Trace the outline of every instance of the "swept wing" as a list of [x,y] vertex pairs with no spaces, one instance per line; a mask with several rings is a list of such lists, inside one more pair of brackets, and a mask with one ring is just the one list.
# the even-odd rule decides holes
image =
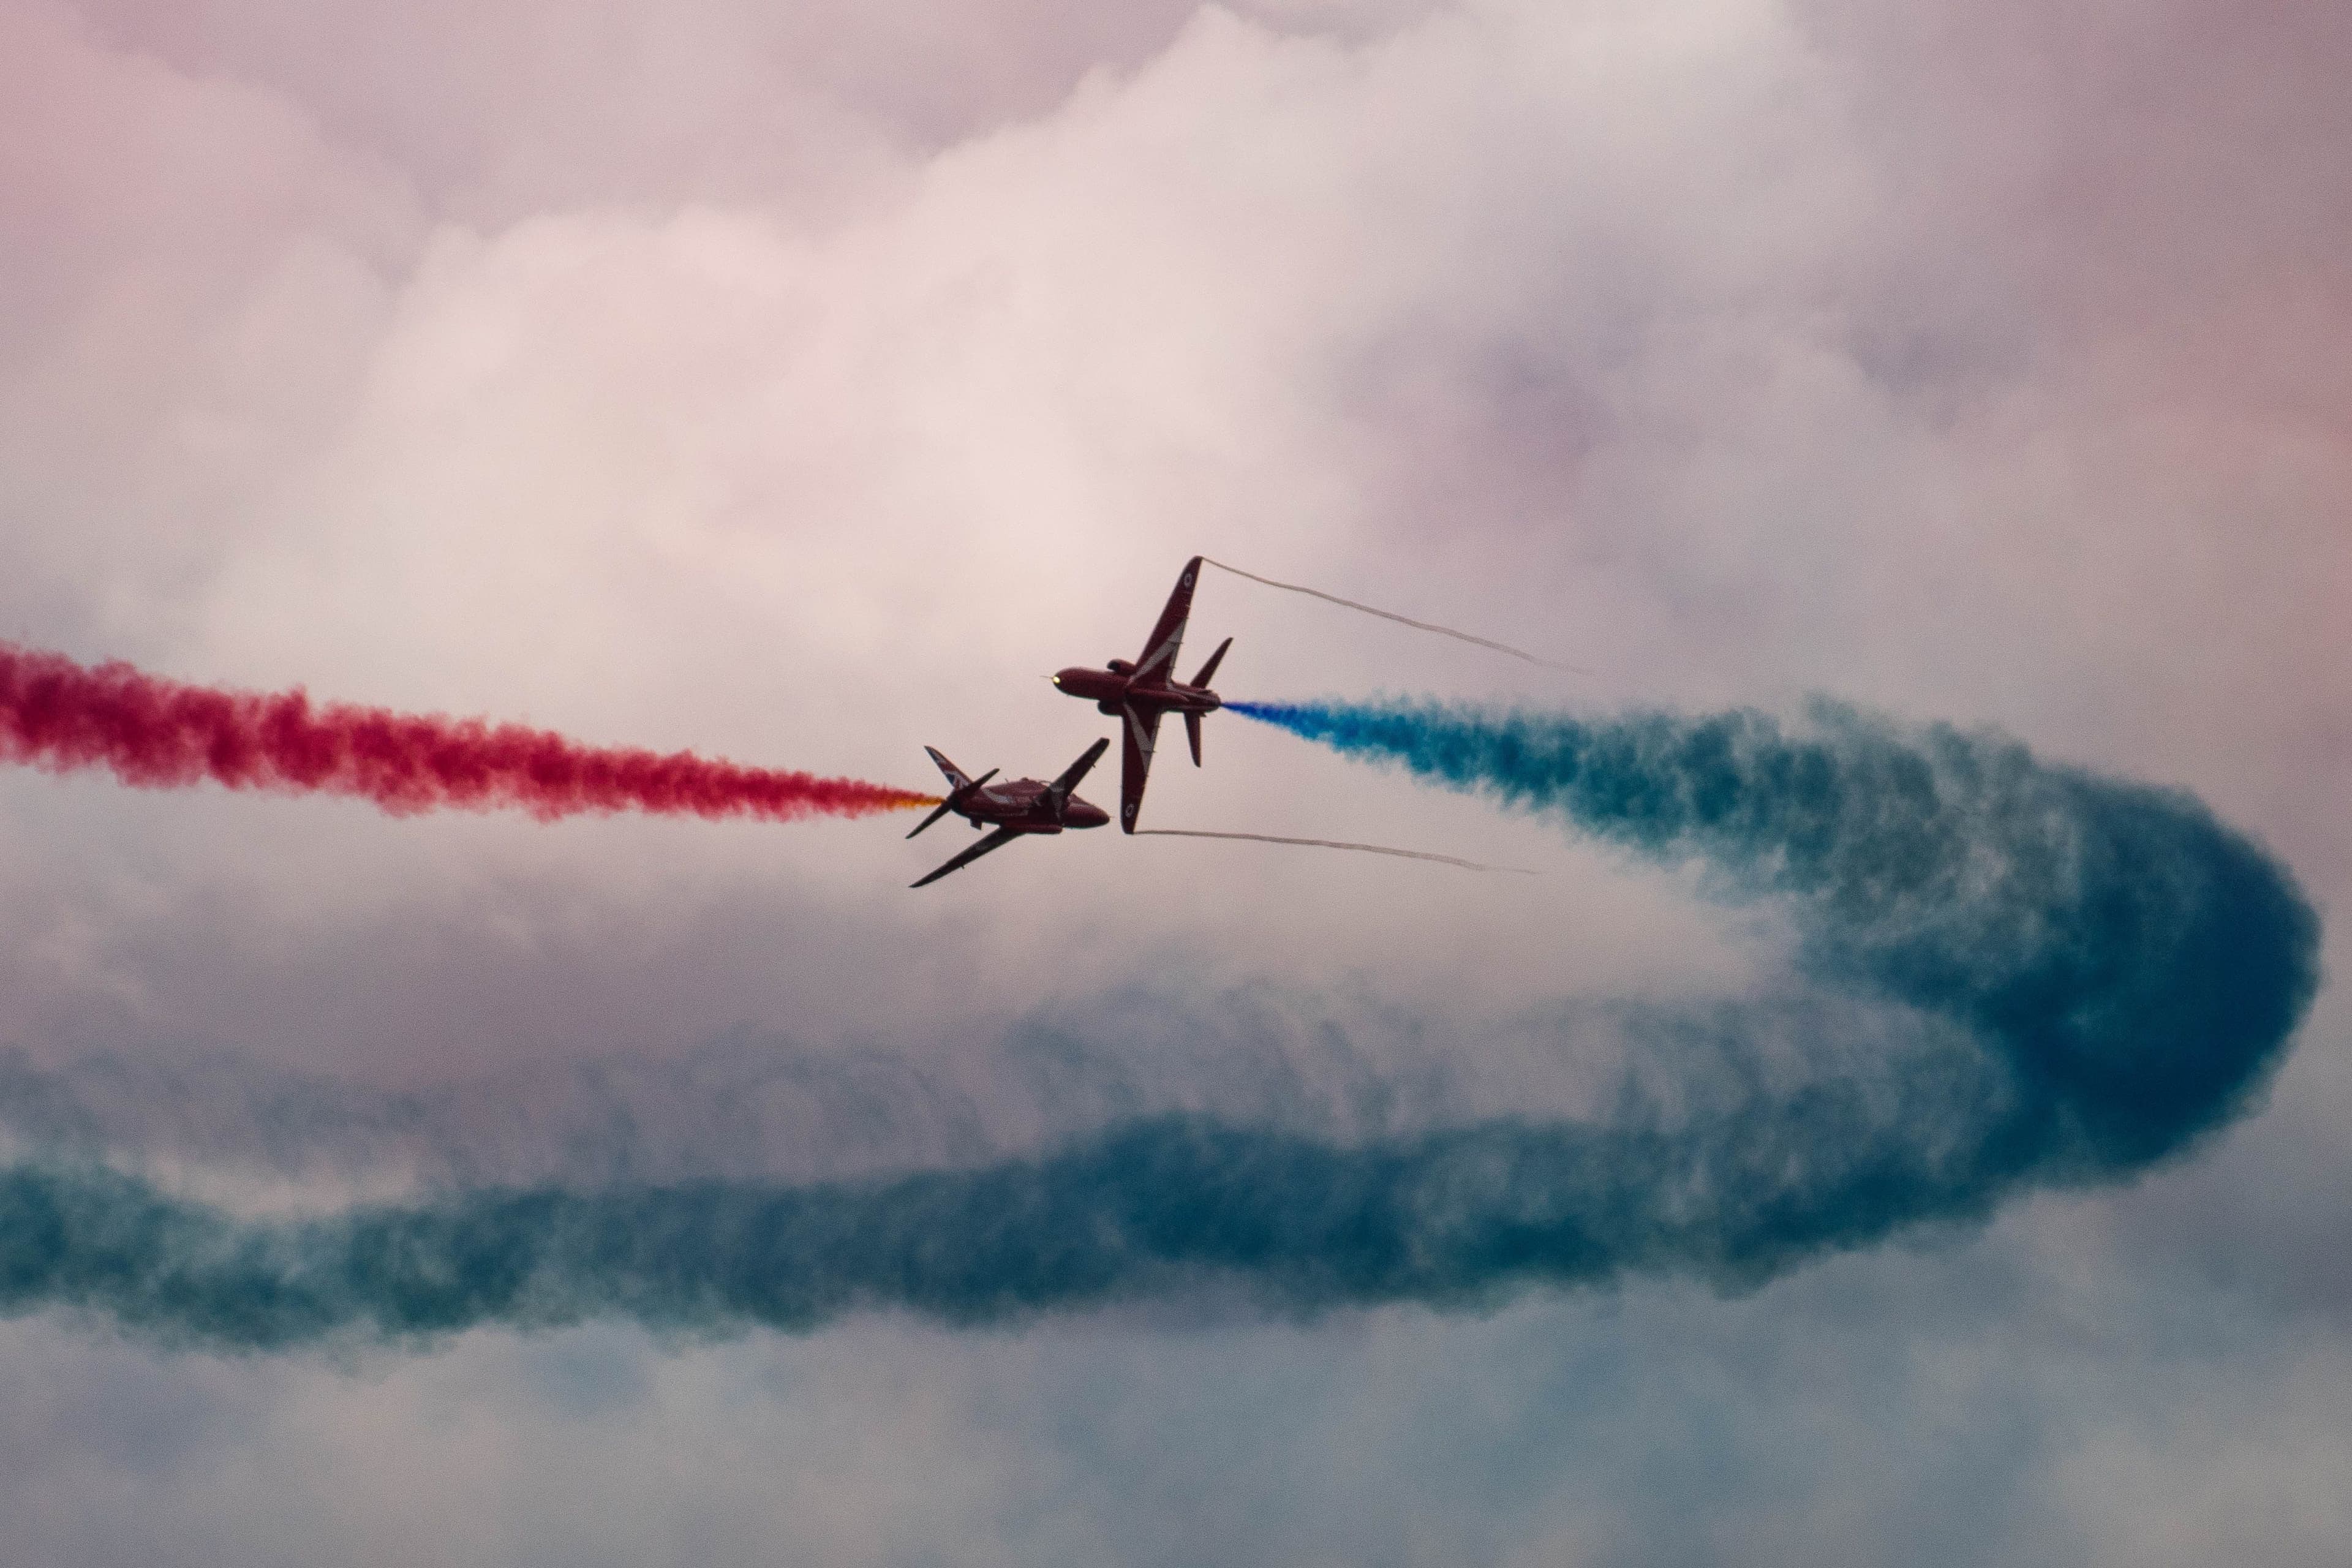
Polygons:
[[1133,833],[1156,743],[1156,734],[1163,712],[1157,709],[1139,711],[1134,705],[1122,706],[1123,742],[1120,820],[1123,831]]
[[1097,741],[1047,786],[1046,794],[1056,820],[1060,820],[1063,809],[1070,795],[1091,769],[1108,748],[1108,742],[1107,738]]
[[1017,828],[1003,826],[996,829],[919,879],[909,887],[919,888],[938,879],[1024,835]]
[[1144,648],[1132,678],[1139,684],[1168,684],[1175,679],[1175,662],[1189,618],[1190,607],[1202,559],[1196,556],[1188,561]]

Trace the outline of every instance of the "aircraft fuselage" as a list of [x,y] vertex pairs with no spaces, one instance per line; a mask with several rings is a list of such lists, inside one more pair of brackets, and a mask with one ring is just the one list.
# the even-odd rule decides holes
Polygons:
[[972,823],[1010,828],[1020,833],[1057,834],[1066,828],[1083,829],[1107,826],[1111,818],[1104,809],[1073,795],[1068,797],[1057,816],[1048,797],[1049,785],[1041,780],[1024,779],[1000,784],[983,785],[959,801],[954,811]]
[[1115,716],[1124,706],[1166,712],[1209,713],[1223,706],[1218,693],[1205,688],[1157,680],[1138,681],[1122,660],[1114,660],[1109,668],[1069,667],[1050,678],[1064,693],[1096,702],[1099,711]]
[[1104,826],[1110,820],[1108,813],[1075,795],[1075,788],[1110,745],[1108,738],[1100,739],[1051,783],[1029,778],[992,784],[995,769],[973,780],[934,747],[924,748],[951,787],[936,809],[907,836],[915,838],[951,812],[963,817],[976,829],[992,825],[995,829],[911,885],[921,888],[1022,837],[1059,835],[1065,830]]

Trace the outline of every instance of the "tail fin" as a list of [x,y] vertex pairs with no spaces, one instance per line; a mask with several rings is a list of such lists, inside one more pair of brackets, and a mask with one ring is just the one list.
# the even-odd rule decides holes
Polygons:
[[935,748],[926,745],[924,749],[947,780],[951,791],[960,791],[969,786],[972,781]]
[[[949,781],[950,786],[949,794],[929,816],[906,836],[909,838],[917,836],[961,805],[969,795],[995,775],[999,770],[993,769],[975,779],[969,779],[936,749],[926,746],[926,750]],[[973,818],[975,829],[980,826],[979,818]]]
[[1228,637],[1219,646],[1202,668],[1191,684],[1196,687],[1206,687],[1213,676],[1227,649],[1231,647],[1233,638]]
[[1192,756],[1196,767],[1202,766],[1202,716],[1198,712],[1187,710],[1183,714]]

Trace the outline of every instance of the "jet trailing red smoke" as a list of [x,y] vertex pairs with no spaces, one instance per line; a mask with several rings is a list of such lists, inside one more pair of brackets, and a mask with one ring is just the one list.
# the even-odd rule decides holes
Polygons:
[[335,703],[316,706],[301,689],[273,694],[219,689],[161,679],[119,661],[88,668],[57,654],[0,643],[0,759],[59,773],[103,767],[134,788],[180,787],[208,781],[232,788],[357,796],[397,816],[443,809],[520,808],[543,820],[586,813],[638,812],[783,821],[812,816],[858,816],[934,805],[937,797],[863,781],[747,766],[683,752],[589,746],[550,731]]

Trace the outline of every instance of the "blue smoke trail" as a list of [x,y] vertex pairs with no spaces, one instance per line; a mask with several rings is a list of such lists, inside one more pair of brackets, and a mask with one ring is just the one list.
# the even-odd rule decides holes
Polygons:
[[2019,1168],[2111,1174],[2158,1159],[2230,1118],[2274,1061],[2316,988],[2319,921],[2284,868],[2189,796],[2044,763],[2016,741],[1937,725],[1908,729],[1823,701],[1800,734],[1753,710],[1690,719],[1655,711],[1596,721],[1425,701],[1224,705],[1353,757],[1387,764],[1524,810],[1556,814],[1583,831],[1664,864],[1703,858],[1731,898],[1787,900],[1799,924],[1807,970],[1837,989],[1892,1001],[1964,1026],[2016,1083],[2017,1106],[1993,1128]]
[[1703,858],[1725,896],[1785,903],[1817,984],[1886,1010],[1891,1047],[1881,1076],[1839,1073],[1780,1088],[1734,1062],[1674,1115],[1631,1102],[1602,1122],[1505,1117],[1350,1142],[1195,1113],[1128,1120],[1046,1152],[949,1169],[832,1182],[725,1181],[480,1189],[301,1219],[244,1219],[96,1164],[28,1161],[0,1170],[0,1312],[80,1311],[169,1342],[259,1351],[353,1337],[421,1343],[478,1325],[544,1326],[609,1315],[697,1334],[756,1324],[804,1331],[853,1310],[895,1308],[964,1325],[1236,1283],[1270,1310],[1298,1312],[1385,1301],[1483,1305],[1531,1287],[1599,1283],[1633,1270],[1688,1274],[1733,1289],[1923,1222],[1979,1219],[2021,1186],[2114,1180],[2185,1149],[2245,1106],[2315,990],[2318,922],[2283,868],[2190,797],[2042,763],[2014,742],[1938,728],[1907,730],[1826,707],[1795,732],[1758,713],[1588,721],[1394,703],[1228,706],[1344,751],[1563,820],[1660,863]]

